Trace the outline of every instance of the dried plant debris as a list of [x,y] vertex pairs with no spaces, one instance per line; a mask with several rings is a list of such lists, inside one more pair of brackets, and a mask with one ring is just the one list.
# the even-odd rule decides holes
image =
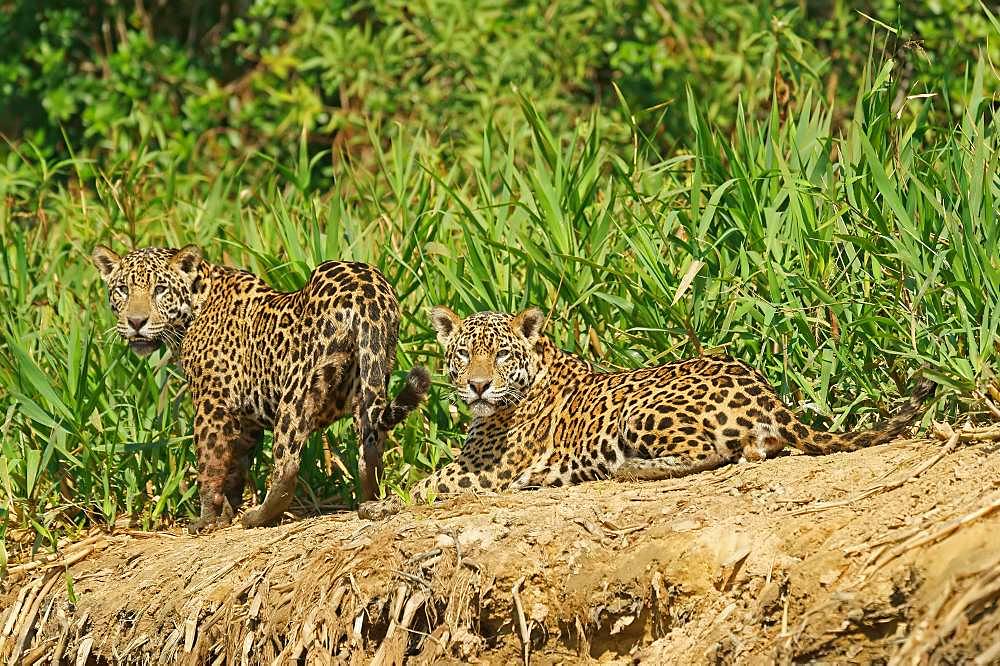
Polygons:
[[466,662],[553,663],[587,657],[609,663],[734,663],[756,658],[788,664],[793,661],[992,664],[1000,660],[1000,554],[995,545],[1000,522],[1000,428],[940,428],[935,439],[901,441],[867,450],[817,457],[795,455],[660,483],[598,483],[410,508],[382,522],[362,521],[349,512],[298,520],[268,530],[228,529],[200,537],[127,531],[92,535],[38,561],[13,564],[0,590],[0,658],[7,663],[209,664]]

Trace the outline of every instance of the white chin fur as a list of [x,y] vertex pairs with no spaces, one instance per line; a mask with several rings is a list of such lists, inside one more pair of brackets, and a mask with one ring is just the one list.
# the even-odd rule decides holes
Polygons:
[[483,401],[479,401],[471,405],[470,404],[470,409],[475,416],[480,417],[485,417],[489,416],[495,412],[495,407]]

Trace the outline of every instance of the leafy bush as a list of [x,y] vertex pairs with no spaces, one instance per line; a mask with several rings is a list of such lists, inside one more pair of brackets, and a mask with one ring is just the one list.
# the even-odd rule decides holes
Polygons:
[[[603,104],[613,121],[625,121],[616,107],[615,85],[637,113],[639,124],[664,154],[691,139],[683,108],[685,86],[691,85],[708,120],[727,130],[734,127],[738,97],[752,115],[765,116],[775,90],[780,106],[798,110],[806,89],[823,87],[834,109],[849,109],[873,41],[883,56],[896,56],[904,82],[899,95],[935,92],[947,98],[933,110],[948,120],[960,116],[966,102],[965,64],[980,55],[1000,62],[1000,39],[985,40],[995,29],[985,8],[969,0],[945,0],[924,4],[874,0],[858,10],[855,3],[757,3],[582,0],[546,4],[508,0],[434,0],[417,4],[390,0],[299,2],[289,0],[207,3],[188,1],[177,3],[13,3],[0,12],[0,39],[8,47],[0,57],[0,107],[15,111],[0,118],[0,132],[32,140],[49,159],[67,157],[71,145],[79,154],[117,161],[146,143],[188,166],[213,169],[258,151],[282,162],[294,157],[300,131],[307,131],[310,154],[367,151],[369,125],[383,141],[393,122],[420,127],[450,154],[475,153],[488,122],[506,128],[517,122],[518,104],[514,87],[532,100],[543,118],[561,125],[586,117],[594,102]],[[328,158],[316,162],[326,185],[337,166]],[[986,94],[997,89],[992,79],[986,82]],[[609,138],[626,143],[627,132]]]

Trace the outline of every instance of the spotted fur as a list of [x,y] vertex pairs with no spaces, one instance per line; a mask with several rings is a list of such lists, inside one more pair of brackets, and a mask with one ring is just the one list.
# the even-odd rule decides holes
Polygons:
[[[459,458],[420,482],[412,492],[418,499],[470,491],[491,491],[572,484],[595,479],[661,479],[691,474],[741,460],[764,460],[790,445],[812,455],[848,451],[887,442],[904,431],[922,413],[924,401],[934,392],[933,383],[921,382],[907,405],[898,415],[866,431],[839,433],[822,432],[800,422],[761,375],[742,362],[728,357],[699,357],[632,371],[605,373],[595,371],[589,363],[554,346],[541,332],[544,314],[533,308],[515,316],[485,311],[462,320],[443,305],[432,310],[432,321],[445,352],[446,368],[458,396],[475,415]],[[361,515],[378,516],[374,505]]]
[[379,270],[366,264],[330,261],[319,265],[301,290],[289,293],[276,291],[253,274],[203,261],[200,249],[190,245],[180,249],[151,247],[135,250],[122,257],[102,245],[94,249],[93,260],[108,287],[111,308],[116,315],[116,330],[137,354],[147,355],[163,345],[172,351],[188,380],[195,410],[194,435],[198,458],[201,516],[189,529],[194,532],[229,523],[241,506],[250,463],[266,428],[274,431],[274,465],[264,503],[244,514],[242,522],[246,528],[276,523],[291,502],[297,478],[302,445],[310,434],[352,413],[362,451],[359,461],[363,497],[369,499],[376,494],[386,433],[424,399],[430,379],[423,367],[413,367],[401,392],[387,405],[387,382],[393,368],[399,323],[399,306],[393,290]]

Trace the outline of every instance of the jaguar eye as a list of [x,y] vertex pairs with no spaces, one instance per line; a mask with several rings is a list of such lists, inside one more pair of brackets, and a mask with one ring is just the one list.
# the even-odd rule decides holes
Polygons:
[[165,285],[159,284],[154,287],[153,292],[153,296],[160,296],[167,292],[167,288]]
[[459,362],[464,363],[468,362],[469,358],[469,355],[467,351],[462,349],[455,350],[455,355]]
[[113,291],[113,295],[118,298],[122,298],[123,299],[127,297],[129,291],[127,285],[120,285],[115,287]]
[[503,350],[496,353],[496,362],[505,362],[510,356],[510,352]]

